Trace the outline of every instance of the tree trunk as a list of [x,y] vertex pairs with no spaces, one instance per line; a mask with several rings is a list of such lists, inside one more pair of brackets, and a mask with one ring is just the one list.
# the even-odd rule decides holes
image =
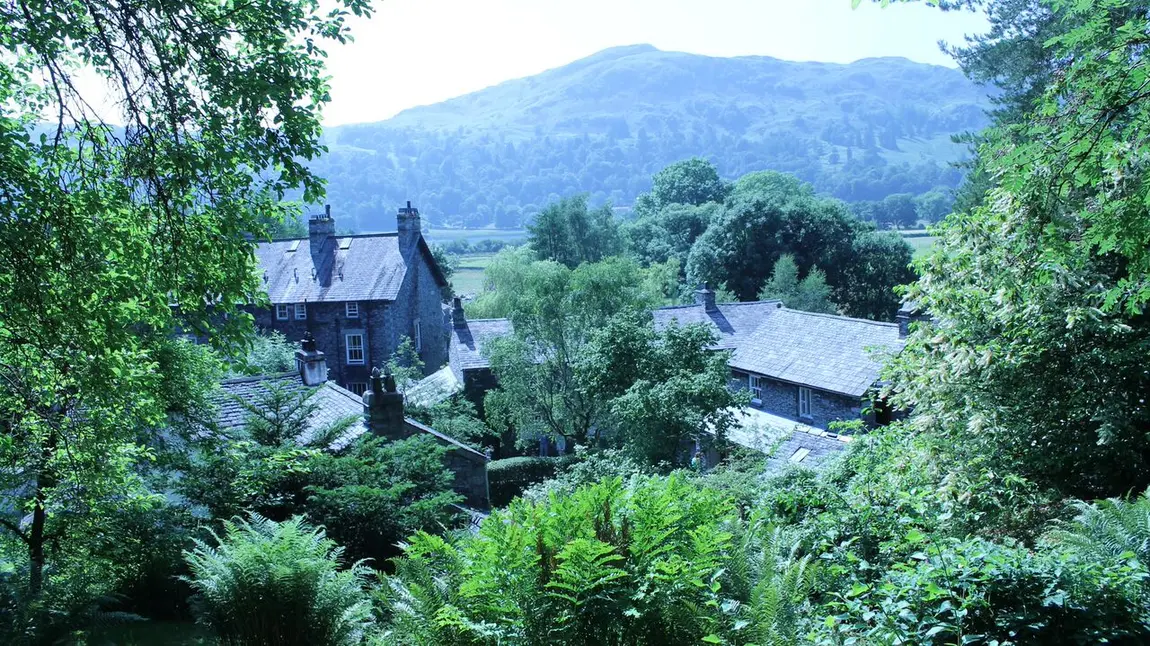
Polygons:
[[46,517],[45,496],[43,485],[43,476],[37,476],[35,503],[33,510],[31,526],[27,536],[30,564],[28,587],[28,593],[30,598],[34,599],[39,596],[43,588],[43,575],[45,560],[44,550]]

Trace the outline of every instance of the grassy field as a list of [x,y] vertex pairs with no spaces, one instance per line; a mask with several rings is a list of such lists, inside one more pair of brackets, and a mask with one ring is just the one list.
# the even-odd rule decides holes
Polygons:
[[459,264],[452,278],[452,286],[457,294],[478,294],[483,286],[484,271],[495,254],[466,254],[459,257]]
[[510,242],[519,242],[527,237],[528,231],[521,229],[468,228],[445,228],[431,227],[425,237],[430,243],[443,244],[457,240],[465,240],[472,242],[488,239],[497,240],[504,240]]
[[906,240],[914,250],[914,255],[916,258],[926,254],[933,245],[936,239],[935,237],[907,237]]

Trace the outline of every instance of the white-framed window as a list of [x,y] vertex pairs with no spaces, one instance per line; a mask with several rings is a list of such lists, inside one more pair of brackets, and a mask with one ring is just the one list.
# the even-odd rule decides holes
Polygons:
[[751,392],[752,400],[757,403],[761,403],[762,399],[762,395],[763,379],[756,375],[749,375],[749,388]]
[[367,382],[353,382],[348,384],[347,389],[348,390],[357,395],[362,396],[366,392],[367,386]]
[[810,388],[800,386],[798,389],[798,411],[800,417],[809,417],[813,414],[811,412],[812,406],[812,392]]
[[362,365],[365,363],[364,338],[361,333],[354,333],[345,335],[347,364],[352,365]]
[[289,320],[289,305],[285,304],[278,304],[275,306],[276,312],[276,320]]
[[303,320],[307,318],[307,307],[305,303],[299,303],[295,305],[295,319],[299,320]]
[[414,320],[414,330],[415,337],[414,339],[416,352],[422,351],[422,346],[421,323],[418,318]]
[[346,302],[345,305],[345,313],[347,318],[359,318],[359,307],[358,302]]

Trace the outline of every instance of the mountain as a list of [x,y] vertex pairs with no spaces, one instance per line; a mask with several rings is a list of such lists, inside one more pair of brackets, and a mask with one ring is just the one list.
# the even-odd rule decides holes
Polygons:
[[987,93],[956,70],[897,58],[864,59],[850,64],[795,62],[757,56],[722,58],[662,51],[646,44],[608,49],[564,66],[432,105],[409,109],[386,121],[329,128],[324,134],[330,153],[313,164],[329,180],[328,200],[361,231],[387,228],[396,205],[409,198],[435,223],[472,226],[516,227],[552,199],[581,192],[590,193],[592,201],[626,206],[650,186],[650,176],[669,163],[695,155],[711,159],[724,177],[734,178],[751,171],[769,169],[795,173],[821,191],[849,201],[876,200],[895,193],[919,193],[956,185],[962,175],[949,164],[965,153],[949,136],[986,125]]

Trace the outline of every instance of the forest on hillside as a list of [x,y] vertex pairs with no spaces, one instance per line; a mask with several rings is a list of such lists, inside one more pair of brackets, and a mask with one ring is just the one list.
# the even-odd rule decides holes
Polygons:
[[628,207],[649,188],[651,175],[671,163],[691,157],[706,158],[729,180],[760,169],[788,172],[814,185],[817,191],[850,202],[880,201],[892,194],[942,194],[958,185],[963,172],[951,164],[969,154],[950,137],[986,125],[987,90],[964,79],[956,70],[913,63],[903,59],[871,59],[848,65],[788,62],[762,57],[712,58],[637,46],[608,50],[566,66],[432,106],[411,109],[386,122],[328,128],[324,136],[330,151],[311,166],[328,181],[328,199],[350,218],[348,225],[359,231],[387,230],[395,205],[411,199],[435,224],[465,227],[521,228],[550,201],[585,193],[591,204]]

